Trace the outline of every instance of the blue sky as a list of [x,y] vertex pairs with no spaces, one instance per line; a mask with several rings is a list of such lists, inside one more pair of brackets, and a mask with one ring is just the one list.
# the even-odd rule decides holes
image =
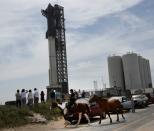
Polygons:
[[[93,81],[97,80],[98,84],[98,88],[102,88],[102,79],[109,87],[108,80],[107,57],[113,54],[121,55],[127,52],[132,51],[137,53],[150,60],[152,76],[154,72],[154,62],[153,58],[154,54],[154,19],[153,15],[154,11],[154,0],[94,0],[73,0],[60,0],[57,2],[65,8],[66,28],[66,37],[69,80],[69,87],[75,89],[86,89],[88,90],[93,89]],[[53,5],[58,1],[56,0],[21,0],[7,0],[3,1],[0,1],[0,75],[0,102],[8,100],[15,99],[14,95],[17,89],[27,88],[28,89],[38,88],[40,91],[45,89],[48,84],[48,46],[47,41],[45,38],[45,33],[47,29],[46,25],[47,23],[46,19],[41,14],[41,9],[46,9],[49,2]]]

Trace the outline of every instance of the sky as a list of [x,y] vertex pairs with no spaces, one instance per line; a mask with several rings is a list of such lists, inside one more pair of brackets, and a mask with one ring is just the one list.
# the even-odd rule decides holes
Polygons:
[[122,55],[130,51],[135,52],[150,60],[151,72],[153,77],[154,69],[154,16],[153,18],[154,10],[154,0],[74,0],[50,0],[7,0],[3,1],[1,0],[0,3],[0,74],[0,103],[3,103],[8,100],[14,100],[16,90],[24,88],[28,90],[36,88],[46,91],[46,87],[48,84],[48,70],[49,66],[48,51],[48,42],[45,38],[45,34],[47,29],[47,20],[41,13],[41,9],[46,9],[49,2],[53,5],[58,3],[60,5],[64,7],[66,32],[66,41],[69,83],[69,88],[85,90],[90,90],[94,89],[94,81],[97,81],[99,90],[105,87],[103,85],[104,82],[108,88],[109,86],[107,62],[107,57],[114,54],[118,55]]

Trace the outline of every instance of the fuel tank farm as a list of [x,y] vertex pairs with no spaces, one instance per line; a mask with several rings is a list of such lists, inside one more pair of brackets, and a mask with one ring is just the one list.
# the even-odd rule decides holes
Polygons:
[[108,69],[109,77],[110,87],[117,87],[121,89],[122,90],[130,90],[131,92],[137,90],[143,90],[143,91],[147,88],[152,88],[152,80],[151,75],[150,64],[149,60],[135,53],[128,53],[121,56],[109,56],[108,59]]

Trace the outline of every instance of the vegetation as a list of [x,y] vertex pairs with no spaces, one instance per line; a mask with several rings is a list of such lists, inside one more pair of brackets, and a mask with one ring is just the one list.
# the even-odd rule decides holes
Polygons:
[[43,104],[45,103],[39,103],[41,104],[32,107],[31,110],[34,112],[38,113],[42,115],[48,120],[53,120],[55,117],[55,119],[61,115],[60,110],[57,108],[50,110],[50,104],[49,103]]
[[27,124],[31,122],[30,116],[33,116],[33,112],[38,113],[39,113],[44,116],[47,120],[58,119],[56,118],[60,116],[60,110],[56,108],[54,110],[50,110],[50,108],[49,104],[39,104],[36,106],[34,106],[31,108],[26,107],[28,106],[20,108],[15,108],[17,107],[13,106],[0,105],[0,128],[7,128],[12,127],[19,126]]
[[31,120],[27,118],[29,117],[25,117],[28,116],[32,116],[32,112],[31,114],[30,111],[29,112],[28,108],[24,108],[18,109],[16,107],[10,106],[0,106],[0,128],[7,127],[19,126],[27,123]]

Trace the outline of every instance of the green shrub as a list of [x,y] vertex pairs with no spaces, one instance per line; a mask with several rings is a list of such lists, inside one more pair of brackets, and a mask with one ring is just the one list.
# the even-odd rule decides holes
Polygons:
[[41,104],[43,103],[36,105],[30,108],[29,108],[26,106],[21,108],[17,108],[14,106],[0,106],[0,128],[12,127],[24,125],[30,123],[31,120],[27,117],[29,116],[33,116],[33,112],[39,113],[40,114],[44,116],[48,120],[57,119],[61,114],[60,115],[60,110],[57,108],[50,110],[50,104]]
[[57,108],[50,110],[50,104],[46,103],[41,103],[37,105],[33,107],[32,106],[32,111],[37,112],[35,113],[39,113],[44,116],[47,120],[51,120],[55,118],[56,118],[61,115],[60,112],[61,111]]
[[27,116],[32,116],[32,112],[31,114],[28,109],[24,108],[19,109],[13,106],[0,106],[0,128],[7,127],[11,127],[23,125],[29,123],[30,120],[29,120]]

